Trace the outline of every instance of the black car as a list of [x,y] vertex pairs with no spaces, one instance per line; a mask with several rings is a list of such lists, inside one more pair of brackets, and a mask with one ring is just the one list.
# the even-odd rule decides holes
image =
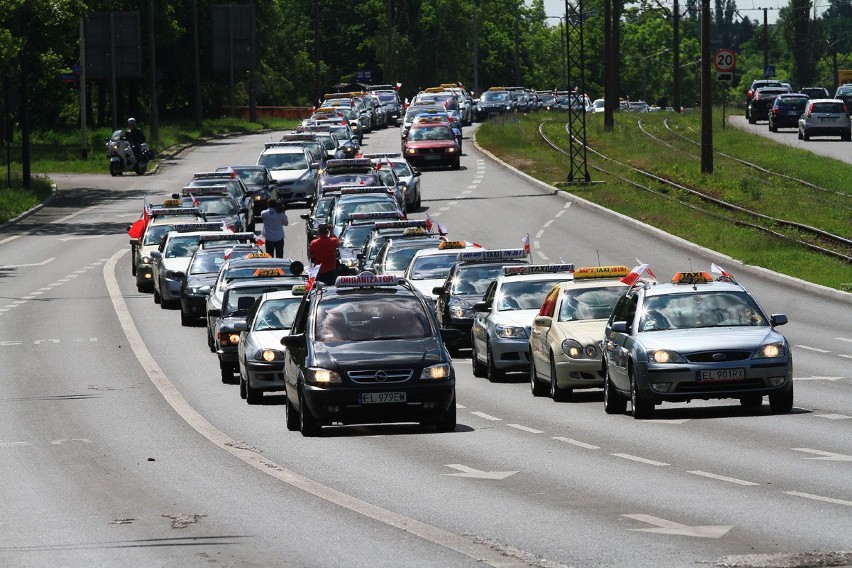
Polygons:
[[836,99],[842,100],[846,106],[847,114],[852,114],[852,83],[848,83],[842,85],[837,88],[833,98]]
[[482,94],[478,100],[475,110],[475,119],[480,122],[494,115],[502,114],[515,110],[514,102],[509,91],[492,87],[492,88]]
[[777,96],[768,114],[769,128],[770,132],[777,132],[778,128],[797,128],[799,118],[804,111],[807,103],[810,99],[806,94],[783,94]]
[[769,111],[773,104],[776,97],[780,95],[789,93],[788,89],[781,87],[766,87],[757,89],[749,104],[748,113],[748,122],[753,125],[759,120],[768,120]]
[[339,276],[334,287],[316,285],[303,299],[289,335],[280,340],[285,347],[286,425],[290,431],[300,430],[303,436],[319,435],[322,426],[334,423],[351,424],[401,422],[416,422],[435,425],[439,431],[454,431],[456,424],[455,374],[444,340],[457,340],[458,331],[440,329],[429,302],[406,281],[391,277],[363,273],[356,276]]
[[310,213],[306,213],[300,214],[300,217],[305,220],[305,225],[307,245],[318,236],[318,226],[327,222],[330,211],[330,207],[334,198],[337,193],[327,193],[314,201]]
[[[373,231],[361,251],[356,254],[360,270],[371,270],[378,253],[389,239],[419,238],[428,234],[429,221],[425,220],[400,220],[398,221],[381,221],[376,223]],[[440,235],[434,233],[433,238],[438,239]]]
[[[752,82],[746,94],[745,105],[745,117],[750,119],[750,103],[758,88],[771,87],[783,88],[782,82],[775,80],[759,79]],[[785,88],[785,92],[788,92]]]
[[252,205],[249,209],[253,216],[256,223],[260,218],[260,214],[267,206],[268,198],[278,198],[277,186],[268,168],[261,165],[237,165],[220,168],[216,171],[226,172],[230,171],[235,172],[245,185],[247,192],[248,203]]
[[802,87],[799,92],[806,95],[812,99],[820,99],[831,98],[828,90],[822,87]]

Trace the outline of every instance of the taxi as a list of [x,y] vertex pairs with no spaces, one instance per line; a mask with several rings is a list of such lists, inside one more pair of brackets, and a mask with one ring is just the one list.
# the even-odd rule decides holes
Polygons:
[[398,212],[375,212],[371,213],[353,213],[338,236],[340,243],[338,249],[338,268],[345,270],[340,274],[357,274],[361,272],[358,255],[362,250],[375,231],[376,224],[390,220],[398,221]]
[[356,276],[338,276],[334,287],[317,285],[305,296],[289,334],[280,340],[286,349],[284,375],[287,398],[286,409],[286,426],[291,431],[299,430],[303,436],[318,436],[322,427],[333,423],[352,424],[397,422],[418,422],[424,425],[434,425],[440,431],[453,431],[456,427],[455,371],[443,342],[459,332],[441,330],[428,301],[409,284],[394,277],[363,273]]
[[767,314],[752,296],[727,273],[722,270],[722,276],[714,279],[709,272],[678,272],[669,283],[655,285],[639,280],[619,299],[605,327],[603,345],[605,379],[604,396],[606,413],[623,413],[630,399],[634,419],[652,418],[656,405],[666,402],[736,398],[744,408],[759,408],[766,395],[773,413],[790,413],[794,399],[791,350],[789,343],[775,328],[789,322],[785,314]]
[[[252,278],[232,282],[225,288],[221,309],[211,310],[210,316],[216,319],[213,327],[214,349],[219,361],[222,382],[226,384],[233,383],[239,367],[238,360],[238,348],[241,338],[241,332],[245,327],[246,319],[255,303],[263,294],[283,290],[289,290],[304,283],[304,279],[283,278],[280,269],[257,269]],[[270,272],[273,276],[267,277]]]
[[237,322],[233,326],[234,331],[240,331],[238,346],[238,369],[240,388],[240,397],[250,404],[258,404],[262,399],[264,392],[283,391],[284,387],[283,375],[285,350],[281,344],[282,337],[289,335],[296,314],[306,290],[305,285],[295,285],[292,289],[264,293],[250,310],[244,323]]
[[162,206],[151,208],[149,212],[149,221],[141,238],[137,239],[130,238],[131,250],[133,257],[131,261],[132,275],[136,277],[136,286],[140,292],[153,289],[151,252],[157,249],[163,237],[177,224],[181,224],[204,221],[204,217],[199,207],[181,207],[179,200],[172,199],[164,201]]
[[490,382],[501,381],[507,372],[514,371],[528,372],[530,363],[528,342],[531,325],[549,291],[558,283],[569,279],[574,269],[574,264],[546,264],[540,265],[506,266],[500,276],[488,286],[482,300],[473,305],[474,317],[471,332],[473,375],[479,377],[486,376]]
[[258,158],[257,164],[265,166],[270,170],[277,185],[279,198],[289,201],[304,201],[311,205],[314,197],[316,174],[320,168],[320,164],[313,162],[310,153],[303,147],[280,143],[266,143],[264,149]]
[[459,259],[462,252],[470,251],[479,252],[482,247],[463,241],[441,241],[437,247],[417,250],[403,273],[403,278],[411,282],[417,290],[433,302],[437,299],[436,287],[440,288],[453,266]]
[[630,269],[624,266],[597,266],[576,268],[572,279],[558,284],[548,293],[531,328],[528,348],[531,356],[530,373],[530,385],[533,396],[549,395],[553,400],[558,402],[570,400],[574,389],[600,388],[604,387],[601,347],[605,325],[616,303],[629,287],[619,279],[629,275]]
[[150,251],[151,260],[154,302],[164,308],[180,302],[180,286],[192,255],[199,246],[201,238],[218,237],[234,234],[229,231],[222,231],[222,223],[187,223],[175,225],[174,230],[167,233],[156,250]]
[[427,233],[415,236],[390,238],[386,241],[377,252],[374,262],[367,269],[377,274],[388,275],[402,278],[407,268],[417,251],[424,249],[436,249],[444,240],[439,235]]
[[358,265],[362,271],[367,270],[373,271],[373,267],[379,252],[387,241],[392,238],[398,239],[428,237],[438,240],[441,235],[429,233],[429,221],[408,219],[396,221],[380,221],[376,223],[368,240],[361,251],[357,253]]
[[328,219],[328,223],[335,235],[339,235],[345,225],[349,220],[352,214],[361,213],[386,213],[388,219],[395,216],[399,219],[404,219],[405,215],[399,208],[393,189],[383,186],[357,186],[355,187],[344,187],[339,190],[339,194],[334,197],[331,204]]
[[403,208],[406,213],[418,211],[421,207],[422,198],[421,193],[420,172],[412,167],[403,157],[401,153],[368,153],[362,154],[363,158],[369,159],[375,164],[382,163],[386,163],[391,166],[399,181],[399,184],[402,189],[404,208]]
[[462,331],[462,338],[456,343],[448,346],[452,354],[462,347],[470,347],[471,330],[474,316],[473,305],[482,298],[491,282],[495,281],[502,272],[504,266],[528,262],[526,249],[472,250],[462,251],[457,262],[452,266],[444,282],[432,289],[438,320],[443,328],[453,328]]
[[444,165],[456,170],[460,168],[460,149],[456,141],[455,135],[450,127],[438,118],[428,120],[414,121],[403,143],[403,156],[414,166],[439,166]]
[[252,206],[251,193],[245,183],[233,169],[205,172],[195,172],[187,187],[198,188],[215,187],[219,188],[224,187],[230,197],[240,205],[241,229],[234,228],[234,230],[241,230],[254,231],[254,217],[251,211]]
[[231,196],[226,186],[220,185],[210,186],[185,186],[178,195],[183,206],[194,206],[200,208],[207,221],[223,223],[232,231],[236,232],[247,230],[245,216],[248,209]]

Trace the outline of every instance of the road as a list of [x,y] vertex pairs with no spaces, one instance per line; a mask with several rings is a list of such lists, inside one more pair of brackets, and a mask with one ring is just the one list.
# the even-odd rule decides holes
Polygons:
[[[796,399],[794,413],[774,417],[767,407],[747,412],[732,400],[662,406],[652,421],[605,415],[600,391],[578,393],[576,402],[559,404],[533,396],[523,373],[497,384],[473,377],[468,354],[456,359],[459,426],[452,434],[425,433],[413,424],[335,428],[316,439],[285,430],[283,396],[266,396],[262,406],[246,406],[234,386],[221,384],[217,361],[207,350],[204,327],[182,328],[177,310],[160,309],[149,294],[137,293],[130,270],[126,227],[139,216],[144,194],[154,201],[182,186],[192,173],[230,163],[253,163],[270,133],[215,141],[181,154],[147,177],[57,176],[59,194],[51,204],[17,224],[0,228],[0,359],[3,368],[0,396],[0,566],[440,566],[713,566],[727,559],[742,566],[788,565],[783,553],[826,554],[852,549],[852,332],[849,297],[816,296],[790,280],[775,280],[730,264],[723,257],[677,242],[521,178],[484,156],[467,140],[461,170],[423,173],[423,210],[456,236],[492,247],[517,247],[528,231],[536,262],[631,264],[637,256],[662,275],[715,262],[735,273],[771,313],[786,312],[791,323],[781,329],[794,346]],[[306,238],[298,210],[291,211],[284,253],[303,258]],[[398,129],[372,133],[365,149],[389,152],[398,148]],[[763,564],[743,556],[765,553]]]
[[766,120],[753,125],[749,123],[742,113],[737,110],[735,114],[729,114],[728,119],[729,123],[735,127],[754,134],[762,135],[782,144],[809,151],[819,155],[852,164],[852,144],[840,140],[839,136],[831,137],[820,137],[812,138],[808,141],[798,140],[797,129],[781,129],[775,133],[770,132]]

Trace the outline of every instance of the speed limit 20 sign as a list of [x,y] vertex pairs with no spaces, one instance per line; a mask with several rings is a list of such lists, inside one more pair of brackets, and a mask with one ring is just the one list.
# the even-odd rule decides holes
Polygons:
[[734,51],[730,49],[719,49],[714,55],[713,63],[717,71],[722,72],[730,72],[734,71],[736,64],[736,55]]

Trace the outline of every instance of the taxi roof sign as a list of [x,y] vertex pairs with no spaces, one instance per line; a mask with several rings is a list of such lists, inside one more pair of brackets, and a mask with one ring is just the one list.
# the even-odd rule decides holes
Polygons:
[[[150,210],[149,214],[153,217],[160,216],[189,215],[201,215],[201,210],[196,207],[155,207]],[[173,200],[180,204],[179,200]]]
[[712,283],[714,280],[712,276],[706,271],[700,271],[696,272],[679,272],[674,275],[671,282],[674,284],[685,284],[690,285],[708,283]]
[[277,277],[286,276],[286,275],[283,269],[279,267],[270,267],[268,268],[259,268],[255,270],[252,276],[256,278],[271,277]]
[[408,227],[403,230],[403,236],[419,236],[428,234],[424,227]]
[[383,221],[375,223],[375,229],[379,230],[405,228],[426,228],[429,223],[425,220],[399,220],[397,221]]
[[401,158],[402,154],[398,152],[390,152],[386,153],[366,153],[362,154],[362,158],[368,159],[370,160],[388,158]]
[[176,224],[173,230],[179,232],[189,232],[212,231],[221,231],[223,227],[222,223],[204,222],[206,223],[188,223]]
[[362,212],[350,214],[349,219],[351,221],[356,221],[380,219],[398,218],[398,211],[378,211],[376,212]]
[[440,250],[463,249],[468,245],[463,241],[443,241],[436,247]]
[[232,179],[236,178],[237,174],[232,170],[229,172],[226,171],[222,172],[197,172],[193,174],[193,179]]
[[626,276],[630,273],[630,269],[625,266],[594,266],[590,267],[583,267],[577,268],[574,272],[574,280],[585,279],[612,278],[620,278]]
[[[203,235],[199,237],[200,242],[213,241],[253,241],[256,239],[256,235],[251,232],[247,232],[233,233],[229,232],[227,233],[212,235]],[[218,226],[221,230],[223,224],[219,223]]]
[[363,159],[353,158],[351,159],[335,159],[329,160],[326,164],[326,169],[329,170],[339,168],[351,168],[355,167],[372,168],[373,164],[370,159]]
[[228,194],[228,190],[227,186],[215,185],[209,186],[188,186],[182,188],[181,193],[184,196],[188,196],[191,194],[194,196],[226,195]]
[[180,200],[178,199],[171,198],[163,201],[163,203],[158,207],[164,208],[175,207],[179,207],[180,205]]
[[345,186],[340,189],[341,195],[364,194],[375,193],[393,193],[393,188],[385,186]]
[[575,267],[573,263],[567,263],[563,264],[529,265],[509,266],[503,267],[503,272],[504,276],[510,276],[555,273],[563,272],[570,273],[574,272]]
[[504,249],[466,251],[459,254],[459,261],[479,261],[502,260],[518,259],[527,257],[527,252],[522,248]]
[[377,275],[366,271],[356,276],[338,276],[335,282],[335,287],[340,288],[382,287],[397,286],[399,278],[392,275]]
[[306,294],[307,292],[307,286],[302,284],[298,284],[300,285],[294,285],[292,289],[291,288],[291,293],[295,296],[302,296]]

